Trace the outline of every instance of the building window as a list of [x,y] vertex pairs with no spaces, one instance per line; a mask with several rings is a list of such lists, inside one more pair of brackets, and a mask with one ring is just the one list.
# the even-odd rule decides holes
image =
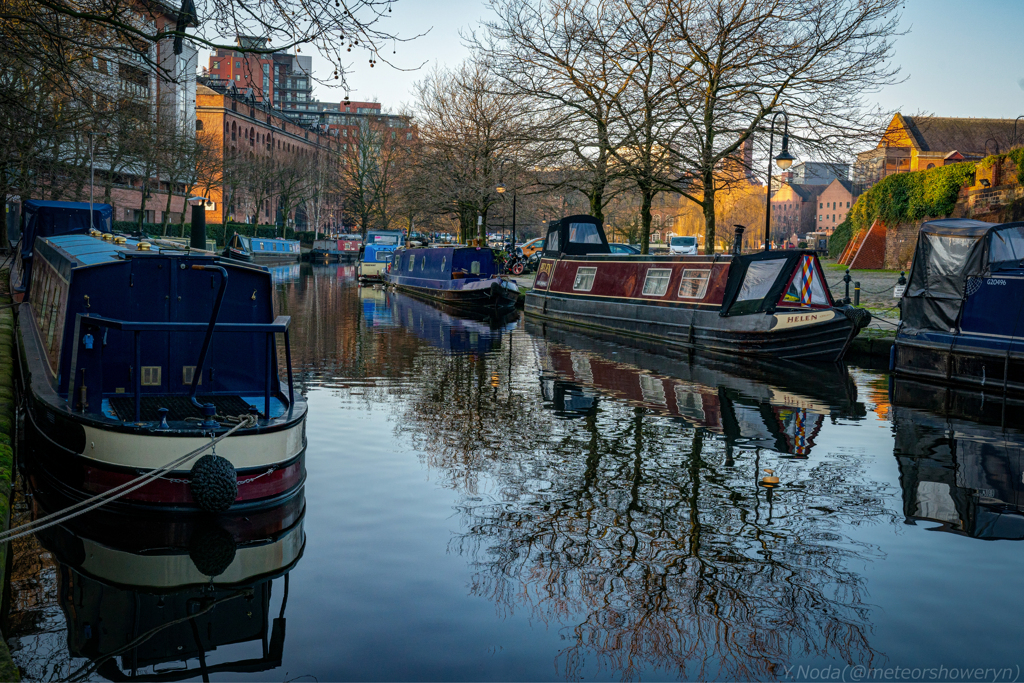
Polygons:
[[235,76],[235,80],[238,81],[242,80],[241,79],[241,75],[240,74],[236,74]]
[[199,131],[203,130],[203,124],[202,120],[197,119],[196,124],[196,130]]
[[218,62],[213,62],[212,67],[213,70],[218,70],[220,67],[220,63]]
[[850,207],[850,203],[848,200],[846,203],[846,208],[849,208]]
[[823,203],[819,202],[819,208],[823,208]]
[[645,296],[664,296],[667,292],[672,270],[667,268],[651,268],[647,272],[642,293]]
[[596,274],[596,267],[580,267],[577,270],[573,286],[573,291],[591,291]]
[[819,214],[818,218],[819,222],[822,222],[823,219],[822,215]]
[[238,61],[236,61],[235,66],[235,68],[240,68],[240,62]]

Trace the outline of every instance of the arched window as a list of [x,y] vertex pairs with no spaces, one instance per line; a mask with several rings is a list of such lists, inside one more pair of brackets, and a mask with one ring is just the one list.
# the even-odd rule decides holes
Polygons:
[[927,165],[927,169],[930,169],[935,168],[935,164],[934,163],[930,163]]
[[196,124],[196,130],[199,131],[203,130],[203,124],[202,120],[197,119]]

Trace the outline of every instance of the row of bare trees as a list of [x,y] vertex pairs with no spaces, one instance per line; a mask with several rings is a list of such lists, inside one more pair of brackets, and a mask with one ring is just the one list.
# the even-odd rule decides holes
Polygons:
[[887,118],[866,97],[897,78],[898,70],[890,64],[893,38],[898,34],[898,0],[490,0],[493,18],[466,38],[473,57],[454,69],[433,71],[421,82],[417,93],[424,169],[419,189],[423,209],[457,216],[464,233],[499,201],[495,189],[511,171],[523,194],[583,195],[591,214],[603,219],[608,204],[623,192],[636,197],[642,246],[648,248],[655,196],[665,192],[684,198],[701,209],[706,251],[714,251],[717,225],[716,196],[735,187],[759,182],[767,186],[769,134],[776,119],[775,153],[787,126],[791,153],[833,163],[848,157],[854,147],[879,134]]

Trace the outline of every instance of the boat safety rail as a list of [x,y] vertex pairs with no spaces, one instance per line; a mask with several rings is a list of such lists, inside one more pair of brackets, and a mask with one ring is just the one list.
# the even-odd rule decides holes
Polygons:
[[[271,409],[271,379],[273,375],[273,335],[283,334],[287,371],[289,407],[294,405],[294,384],[291,357],[289,330],[291,320],[290,316],[279,316],[271,323],[226,323],[213,320],[209,323],[195,322],[126,321],[96,315],[79,313],[76,317],[74,339],[68,389],[69,399],[73,401],[78,353],[83,333],[89,326],[133,333],[134,337],[133,383],[135,422],[141,421],[142,373],[141,334],[148,332],[174,333],[206,331],[206,335],[200,361],[204,360],[213,333],[234,333],[263,334],[267,335],[264,392],[265,404],[264,417],[269,420]],[[198,364],[194,371],[194,378],[189,397],[193,397],[197,382],[195,375],[202,371]]]
[[179,468],[242,428],[256,426],[256,417],[247,415],[235,426],[203,445],[171,461],[159,468],[151,470],[118,486],[56,512],[0,533],[0,544],[64,523],[74,518],[103,506],[139,489],[171,471]]

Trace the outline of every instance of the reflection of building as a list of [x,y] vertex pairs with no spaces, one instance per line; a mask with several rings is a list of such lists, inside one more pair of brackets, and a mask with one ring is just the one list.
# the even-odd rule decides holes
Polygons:
[[1019,132],[1018,139],[1014,138],[1015,123],[1014,119],[989,119],[907,116],[897,113],[876,148],[858,155],[853,174],[855,193],[859,194],[885,177],[897,173],[924,170],[962,161],[976,161],[990,154],[1006,152],[1024,137],[1024,126]]

